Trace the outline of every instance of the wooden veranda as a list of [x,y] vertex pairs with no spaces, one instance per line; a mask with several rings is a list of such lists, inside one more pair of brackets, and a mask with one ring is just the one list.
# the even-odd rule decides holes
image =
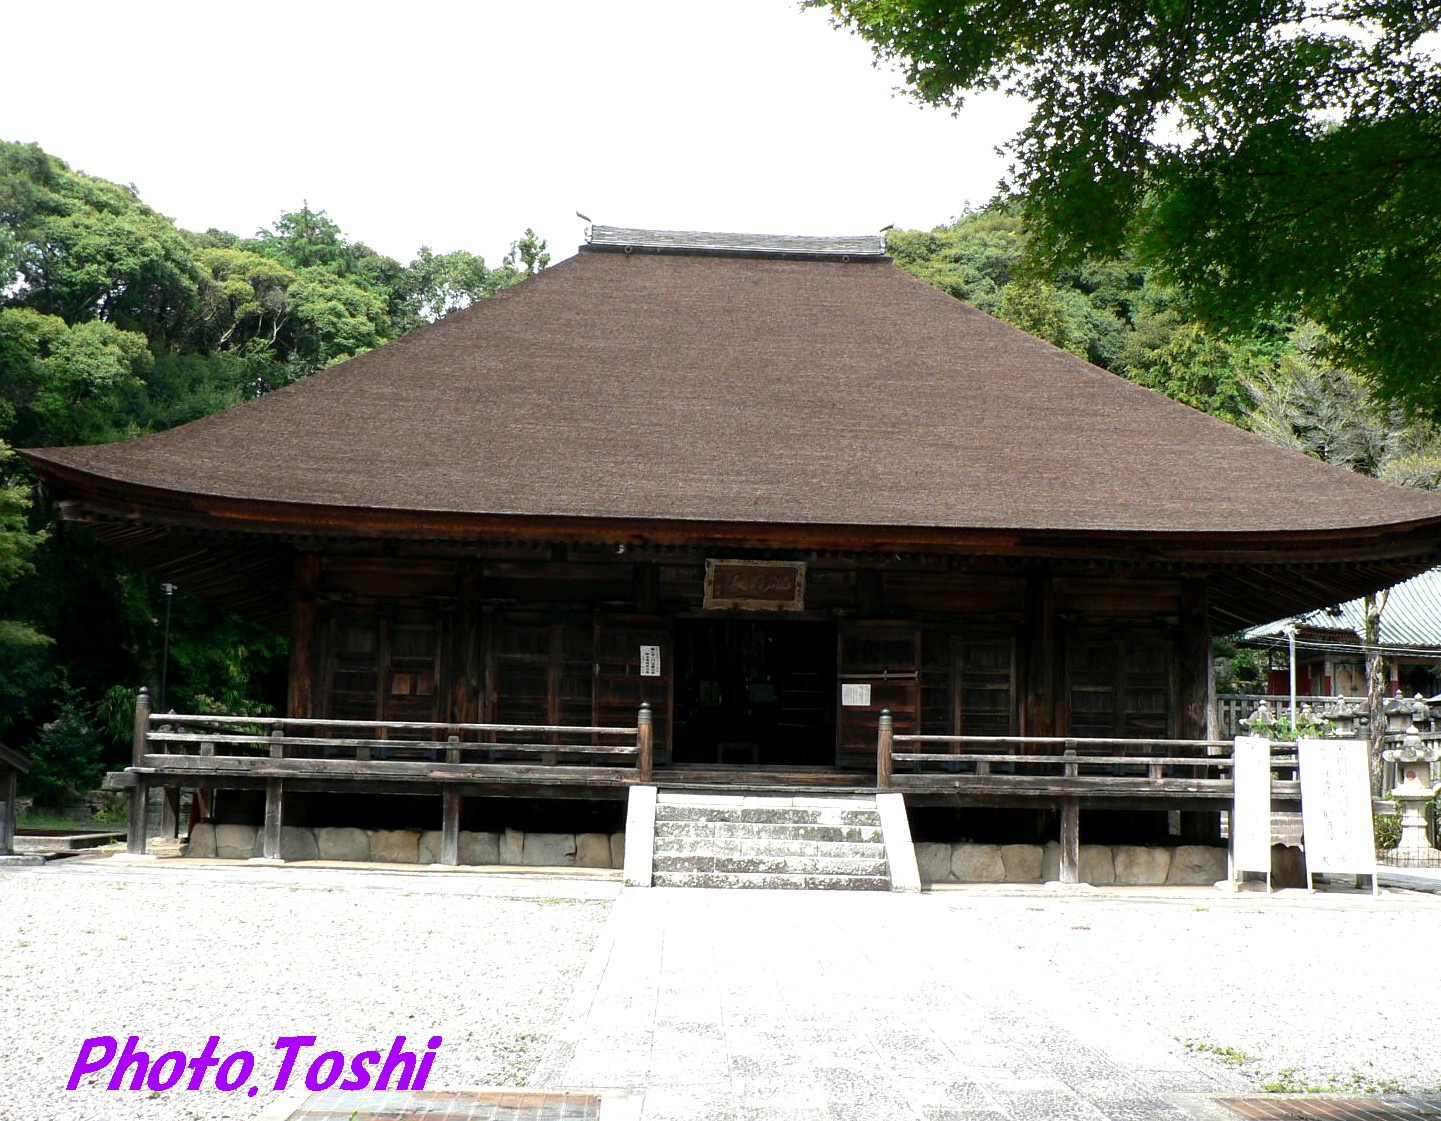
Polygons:
[[[919,805],[1059,809],[1063,873],[1075,871],[1081,809],[1228,810],[1233,797],[1231,740],[897,734],[889,711],[880,715],[874,774],[837,768],[657,767],[654,760],[653,715],[643,704],[632,727],[334,720],[153,713],[143,689],[137,703],[131,766],[108,777],[107,785],[131,791],[129,852],[145,853],[150,793],[159,789],[164,797],[163,832],[178,833],[181,788],[193,789],[204,800],[218,790],[264,791],[262,857],[280,859],[286,792],[437,794],[441,799],[441,863],[458,864],[461,799],[470,796],[621,798],[630,786],[648,784],[690,789],[788,791],[805,788],[900,792]],[[1273,744],[1272,804],[1280,810],[1300,808],[1295,744]]]

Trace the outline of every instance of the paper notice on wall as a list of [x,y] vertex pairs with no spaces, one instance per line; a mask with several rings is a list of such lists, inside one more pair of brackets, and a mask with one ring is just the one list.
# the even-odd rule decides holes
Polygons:
[[661,666],[660,645],[641,645],[640,650],[640,675],[644,677],[661,677]]
[[1271,867],[1271,743],[1264,737],[1241,736],[1235,738],[1233,759],[1234,799],[1231,826],[1234,871],[1239,872],[1255,872],[1269,874]]
[[843,683],[841,689],[842,694],[841,698],[843,707],[869,707],[871,703],[871,685],[867,683]]
[[1331,740],[1301,739],[1298,746],[1301,790],[1304,853],[1308,874],[1331,872],[1372,875],[1376,872],[1367,743],[1362,740]]

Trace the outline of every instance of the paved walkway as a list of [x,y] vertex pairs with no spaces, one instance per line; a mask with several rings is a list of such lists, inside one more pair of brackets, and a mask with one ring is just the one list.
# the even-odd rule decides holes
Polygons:
[[977,915],[957,912],[932,898],[865,893],[652,889],[623,892],[532,1086],[631,1089],[631,1115],[647,1121],[720,1119],[994,1121],[1054,1118],[1131,1121],[1233,1116],[1194,1096],[1241,1090],[1245,1084],[1201,1072],[1177,1053],[1176,1045],[1094,1009],[1054,1008],[1051,980],[1013,947],[996,942]]

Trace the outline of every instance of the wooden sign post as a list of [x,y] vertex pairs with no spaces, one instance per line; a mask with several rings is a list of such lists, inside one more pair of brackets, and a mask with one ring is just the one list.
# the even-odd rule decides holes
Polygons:
[[1335,740],[1301,739],[1298,744],[1302,807],[1304,852],[1308,887],[1314,890],[1313,876],[1320,873],[1337,873],[1370,876],[1373,895],[1378,893],[1367,746],[1364,740]]

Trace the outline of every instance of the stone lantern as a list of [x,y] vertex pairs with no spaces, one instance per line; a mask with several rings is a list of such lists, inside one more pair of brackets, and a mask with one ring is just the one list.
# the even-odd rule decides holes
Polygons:
[[1335,738],[1349,738],[1358,733],[1358,729],[1363,731],[1366,723],[1364,707],[1361,703],[1355,702],[1343,695],[1337,698],[1321,710],[1320,717],[1332,725],[1331,736]]
[[1263,700],[1258,703],[1256,709],[1247,717],[1241,719],[1239,723],[1248,730],[1250,735],[1270,738],[1276,719],[1267,702]]
[[1401,837],[1396,851],[1398,856],[1428,856],[1432,851],[1426,832],[1425,805],[1441,788],[1441,783],[1431,783],[1431,765],[1441,758],[1441,747],[1423,742],[1414,723],[1408,726],[1401,744],[1383,751],[1383,758],[1397,765],[1398,784],[1389,794],[1401,808]]

